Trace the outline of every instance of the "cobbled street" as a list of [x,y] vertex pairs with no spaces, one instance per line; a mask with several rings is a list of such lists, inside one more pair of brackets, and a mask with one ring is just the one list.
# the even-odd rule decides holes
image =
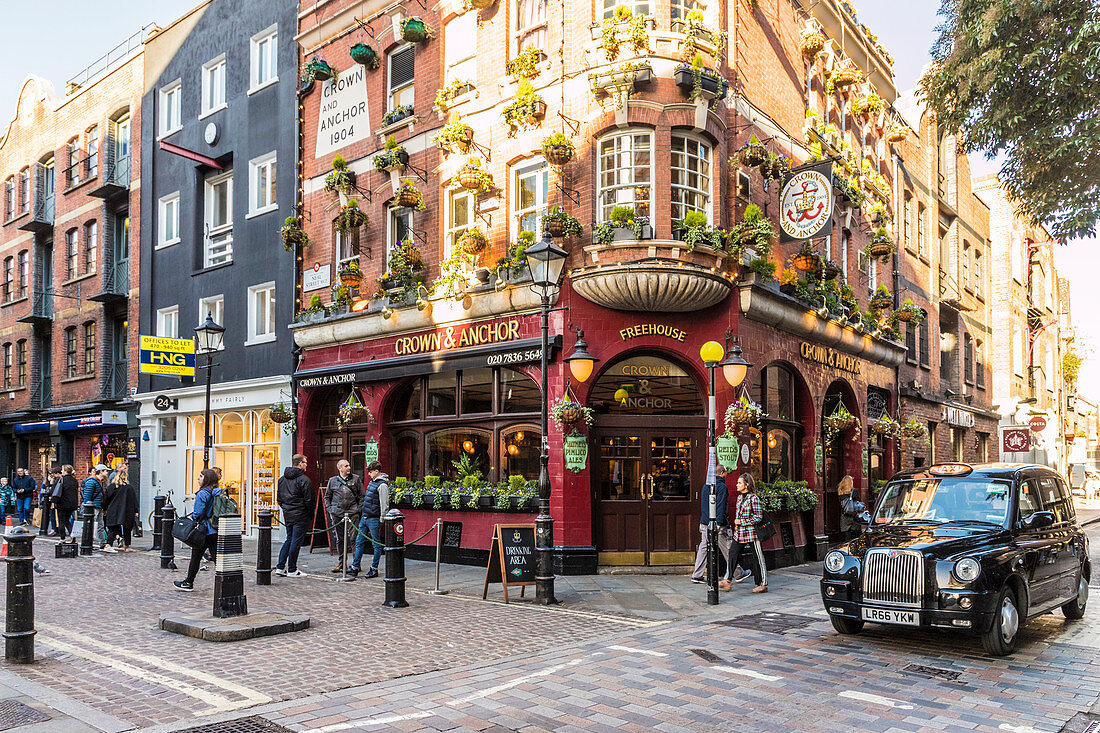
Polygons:
[[[1094,655],[1100,636],[1100,612],[1094,604],[1080,623],[1053,614],[1027,624],[1017,654],[1000,660],[985,656],[975,638],[870,625],[858,638],[835,635],[818,601],[818,568],[812,564],[772,573],[770,594],[751,596],[748,583],[722,594],[719,607],[705,606],[706,587],[688,583],[684,576],[602,576],[558,579],[559,608],[536,607],[529,597],[504,605],[498,585],[482,602],[480,569],[444,565],[445,596],[428,595],[433,565],[410,562],[408,609],[384,608],[382,581],[333,582],[328,555],[308,556],[309,577],[258,588],[246,572],[249,609],[309,613],[313,623],[308,631],[235,643],[207,643],[157,630],[157,616],[165,611],[204,611],[209,607],[213,572],[201,573],[195,594],[175,593],[155,554],[134,554],[49,562],[51,575],[36,577],[39,662],[31,666],[5,665],[0,681],[54,718],[26,730],[176,730],[254,715],[294,731],[393,730],[631,731],[660,730],[848,731],[1059,731],[1074,715],[1087,713],[1100,697],[1100,672]],[[1100,525],[1089,526],[1092,542],[1100,541]]]

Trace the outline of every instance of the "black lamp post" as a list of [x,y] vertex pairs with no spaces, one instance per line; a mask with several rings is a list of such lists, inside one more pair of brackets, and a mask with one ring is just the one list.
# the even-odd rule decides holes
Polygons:
[[205,322],[195,328],[196,339],[199,351],[206,356],[205,370],[206,374],[203,468],[209,468],[210,462],[211,437],[210,420],[211,390],[211,376],[213,364],[213,354],[222,347],[225,328],[214,321],[209,310]]
[[535,548],[537,555],[536,578],[536,602],[545,605],[558,603],[554,595],[553,550],[553,519],[550,513],[550,497],[551,489],[548,471],[548,377],[549,317],[551,296],[557,289],[568,253],[553,242],[548,230],[544,230],[542,241],[526,249],[527,262],[532,279],[532,289],[541,297],[541,389],[540,420],[541,436],[540,471],[538,483],[539,505],[539,514],[536,518]]

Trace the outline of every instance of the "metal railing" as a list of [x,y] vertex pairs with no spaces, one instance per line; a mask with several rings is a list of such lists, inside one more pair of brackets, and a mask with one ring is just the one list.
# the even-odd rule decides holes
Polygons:
[[52,194],[37,197],[35,209],[32,218],[33,221],[44,223],[53,226],[55,215],[55,196]]
[[31,408],[40,410],[52,407],[52,381],[50,377],[43,377],[40,383],[36,384],[32,389],[31,394]]
[[90,85],[128,61],[143,47],[143,42],[148,26],[143,26],[141,29],[97,59],[68,80],[66,86],[67,91],[74,88],[78,89]]
[[115,158],[108,167],[103,183],[106,185],[114,185],[125,189],[129,189],[131,178],[131,156],[127,156],[119,158]]
[[127,360],[117,361],[110,365],[108,372],[103,382],[102,395],[104,399],[121,399],[126,397],[128,392],[128,361]]
[[102,286],[102,292],[116,295],[127,296],[129,292],[129,260],[116,263],[113,267],[108,267],[103,275]]
[[54,314],[54,299],[52,291],[34,291],[30,316],[46,319],[52,319]]

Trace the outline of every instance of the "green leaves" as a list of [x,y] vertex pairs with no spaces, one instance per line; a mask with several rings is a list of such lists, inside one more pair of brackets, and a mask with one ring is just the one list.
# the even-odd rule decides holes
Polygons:
[[1058,239],[1094,236],[1100,215],[1100,99],[1100,4],[1095,0],[943,0],[941,34],[932,50],[935,62],[920,83],[920,93],[936,112],[941,128],[958,134],[967,151],[981,151],[989,158],[1004,154],[1000,178],[1010,196],[1018,201],[1023,216],[1043,225]]

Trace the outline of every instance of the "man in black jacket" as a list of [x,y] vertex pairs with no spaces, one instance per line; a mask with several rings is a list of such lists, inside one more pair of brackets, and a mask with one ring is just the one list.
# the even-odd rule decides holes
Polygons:
[[305,472],[309,460],[302,454],[295,454],[292,458],[292,466],[286,469],[278,482],[277,498],[282,514],[282,521],[286,528],[286,538],[280,552],[275,574],[284,577],[301,577],[305,576],[296,568],[301,545],[312,523],[314,495],[312,483]]

